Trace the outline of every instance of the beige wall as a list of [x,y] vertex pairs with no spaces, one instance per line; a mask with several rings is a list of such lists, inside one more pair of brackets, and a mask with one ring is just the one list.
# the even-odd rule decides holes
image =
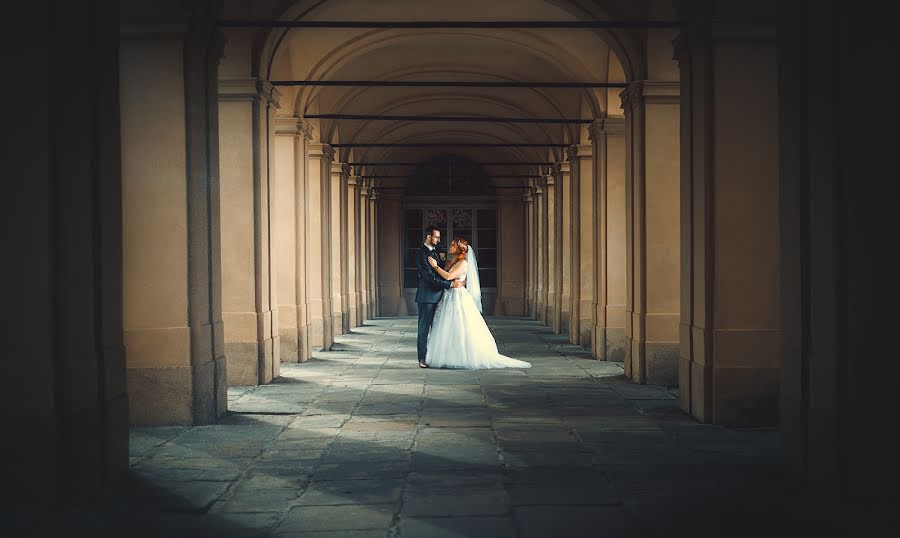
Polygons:
[[498,201],[498,298],[494,311],[495,315],[520,316],[525,315],[525,308],[526,236],[524,227],[525,221],[525,205],[520,190],[505,189]]
[[380,307],[379,315],[384,316],[406,315],[408,311],[402,292],[402,271],[399,254],[403,240],[400,235],[401,223],[401,208],[402,200],[398,198],[390,198],[381,194],[379,198],[375,231],[377,235],[377,251],[376,259],[378,266],[378,287]]

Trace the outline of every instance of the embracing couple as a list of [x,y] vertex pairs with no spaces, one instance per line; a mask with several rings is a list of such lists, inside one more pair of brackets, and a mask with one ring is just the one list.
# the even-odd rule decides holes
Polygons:
[[420,367],[480,369],[491,368],[529,368],[532,364],[499,354],[496,343],[482,316],[481,292],[477,263],[474,252],[465,239],[455,238],[449,246],[446,264],[442,269],[436,248],[441,239],[440,230],[435,227],[427,227],[424,243],[417,254],[416,263],[419,279],[416,301],[418,308],[418,327],[417,350]]

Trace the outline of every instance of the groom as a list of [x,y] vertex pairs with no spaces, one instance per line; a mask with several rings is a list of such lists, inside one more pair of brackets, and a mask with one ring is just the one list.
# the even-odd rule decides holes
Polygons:
[[425,229],[425,242],[416,255],[416,266],[419,278],[419,284],[415,299],[418,306],[418,326],[417,351],[419,366],[423,368],[429,367],[425,363],[427,348],[427,340],[437,306],[441,299],[445,289],[461,287],[462,283],[455,280],[451,282],[438,275],[427,261],[429,257],[434,258],[440,265],[440,261],[436,248],[441,239],[440,230],[433,226]]

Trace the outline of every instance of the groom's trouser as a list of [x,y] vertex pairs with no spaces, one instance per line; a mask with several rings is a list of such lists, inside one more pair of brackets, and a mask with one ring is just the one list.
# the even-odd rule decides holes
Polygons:
[[417,349],[418,359],[421,361],[425,359],[427,350],[427,342],[428,336],[433,320],[438,303],[418,303],[418,326]]

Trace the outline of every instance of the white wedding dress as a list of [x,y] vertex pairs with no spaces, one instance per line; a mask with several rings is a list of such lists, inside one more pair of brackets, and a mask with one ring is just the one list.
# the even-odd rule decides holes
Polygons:
[[[499,354],[495,340],[482,316],[480,286],[474,254],[470,247],[466,262],[467,266],[466,271],[457,278],[466,282],[466,286],[445,290],[442,298],[437,307],[427,341],[426,363],[433,368],[487,369],[500,368],[531,368],[530,363]],[[473,276],[467,281],[467,275],[470,271]]]

